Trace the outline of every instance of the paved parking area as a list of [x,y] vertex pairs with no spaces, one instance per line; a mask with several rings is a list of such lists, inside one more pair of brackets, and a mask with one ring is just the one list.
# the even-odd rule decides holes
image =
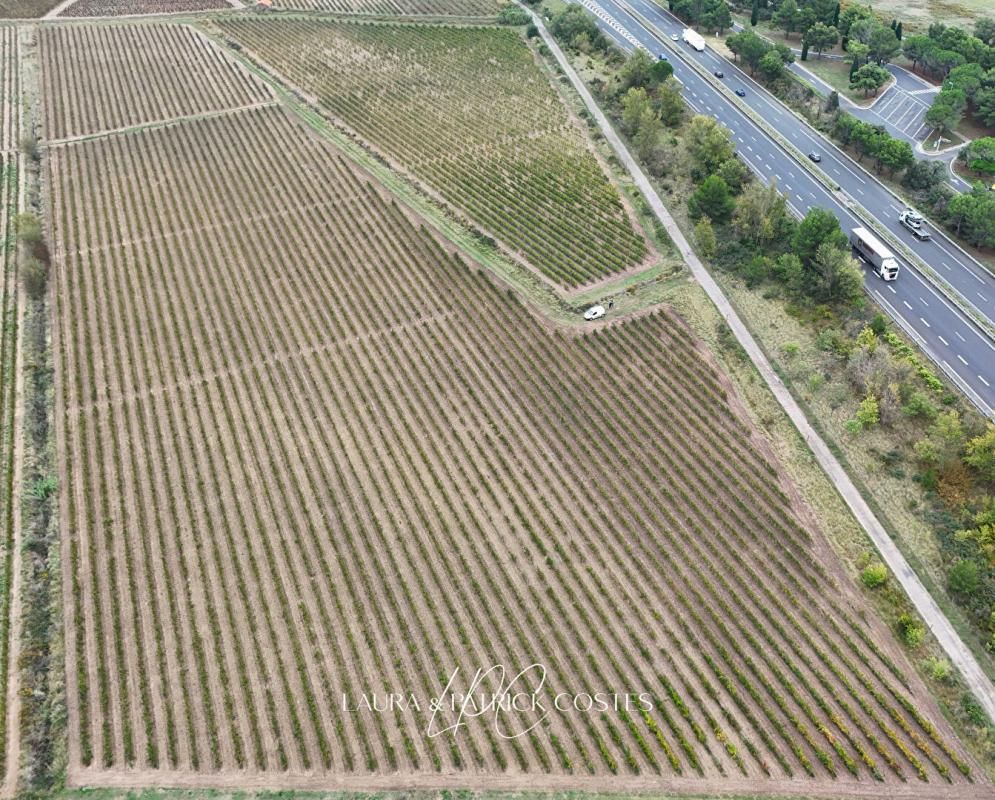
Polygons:
[[870,110],[893,133],[897,131],[914,140],[923,141],[932,129],[924,122],[924,117],[938,91],[936,87],[913,89],[903,87],[900,83],[896,83],[886,91]]

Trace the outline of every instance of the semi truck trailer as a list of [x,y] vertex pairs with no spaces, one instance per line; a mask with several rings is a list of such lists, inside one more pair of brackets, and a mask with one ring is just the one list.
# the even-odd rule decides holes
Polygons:
[[705,47],[705,42],[702,36],[692,29],[688,28],[683,30],[682,36],[682,40],[691,46],[696,50],[700,52],[704,51]]
[[864,228],[860,227],[852,229],[849,238],[853,249],[861,260],[869,264],[876,275],[886,281],[892,281],[896,279],[900,270],[899,265],[892,252],[886,247],[872,234]]

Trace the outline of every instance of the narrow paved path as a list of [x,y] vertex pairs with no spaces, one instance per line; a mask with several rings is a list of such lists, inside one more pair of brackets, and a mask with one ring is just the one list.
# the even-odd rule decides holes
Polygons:
[[774,371],[769,361],[718,285],[696,255],[641,169],[629,152],[538,16],[529,11],[544,41],[553,53],[600,128],[682,255],[692,274],[718,309],[777,400],[811,449],[817,460],[874,544],[888,567],[896,577],[954,665],[960,672],[968,686],[991,720],[995,720],[995,688],[975,658],[907,562],[827,445],[813,428],[789,391]]

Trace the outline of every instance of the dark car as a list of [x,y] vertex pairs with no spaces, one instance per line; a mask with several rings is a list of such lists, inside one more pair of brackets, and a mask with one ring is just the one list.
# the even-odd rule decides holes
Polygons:
[[746,95],[745,89],[740,88],[735,89],[735,94],[740,97],[745,97]]
[[810,152],[807,157],[812,161],[817,163],[821,162],[821,154],[814,152]]
[[713,73],[715,77],[720,78],[724,78],[724,74],[721,70],[717,70]]
[[663,61],[667,61],[668,59],[667,55],[663,53],[660,53],[658,57],[659,60]]

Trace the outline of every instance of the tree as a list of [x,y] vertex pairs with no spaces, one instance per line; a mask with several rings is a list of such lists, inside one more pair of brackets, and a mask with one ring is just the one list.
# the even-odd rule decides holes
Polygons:
[[943,91],[947,91],[951,89],[958,89],[963,92],[968,102],[974,102],[977,93],[982,87],[986,80],[985,70],[977,63],[961,64],[952,69],[944,82]]
[[943,163],[936,161],[917,160],[907,169],[902,180],[903,185],[917,191],[930,191],[944,182],[946,177],[946,170]]
[[784,70],[784,63],[779,53],[774,50],[770,50],[760,60],[758,67],[762,76],[769,81],[774,81],[783,76]]
[[627,91],[622,100],[622,127],[630,136],[634,136],[639,129],[639,125],[647,112],[652,113],[652,108],[648,94],[644,88],[634,87]]
[[772,17],[772,22],[775,27],[784,29],[786,35],[790,35],[795,29],[799,21],[799,10],[796,0],[782,0]]
[[821,57],[823,51],[832,47],[836,44],[839,38],[838,31],[834,28],[826,25],[818,21],[806,32],[803,40],[805,45],[815,50],[817,54]]
[[654,93],[653,100],[654,107],[662,122],[669,127],[678,127],[683,121],[686,107],[681,92],[681,85],[671,77],[659,85]]
[[995,127],[995,87],[978,90],[976,94],[976,103],[977,115],[987,127]]
[[808,58],[809,44],[808,40],[803,38],[802,47],[800,58],[801,61],[807,61]]
[[643,110],[637,124],[637,129],[633,137],[633,144],[638,158],[647,164],[652,161],[663,130],[663,126],[659,118],[650,106]]
[[978,471],[984,480],[995,481],[995,424],[989,423],[984,433],[969,440],[965,448],[964,462]]
[[734,194],[739,194],[742,190],[744,185],[749,181],[750,175],[749,169],[746,165],[739,157],[734,156],[722,163],[716,173],[724,180]]
[[764,245],[785,235],[790,221],[790,217],[784,196],[778,191],[776,184],[765,184],[761,182],[754,182],[744,192],[738,203],[734,216],[734,226],[741,239]]
[[903,28],[902,23],[900,20],[896,26],[895,31],[896,39],[901,42],[903,35]]
[[975,22],[974,35],[980,40],[990,46],[995,46],[995,18],[989,17],[982,17]]
[[870,57],[880,65],[884,64],[890,61],[900,52],[901,46],[895,32],[884,26],[879,25],[871,34],[870,40],[865,43],[869,46]]
[[850,88],[863,90],[866,97],[871,92],[875,93],[890,79],[890,73],[885,69],[875,64],[866,64],[857,70],[852,76],[850,82]]
[[899,140],[889,136],[887,139],[883,140],[876,153],[878,168],[885,167],[891,175],[910,167],[915,160],[914,153],[910,144],[903,140]]
[[830,25],[835,28],[839,29],[839,21],[841,8],[841,4],[837,2],[835,5]]
[[976,591],[980,582],[977,565],[974,561],[963,559],[955,564],[948,573],[948,589],[955,594],[969,595]]
[[839,31],[842,37],[849,39],[851,28],[854,24],[864,20],[874,19],[874,15],[870,6],[855,5],[849,5],[840,13],[834,25]]
[[598,27],[593,16],[587,12],[583,6],[571,4],[553,18],[550,28],[553,35],[561,41],[568,43],[572,46],[578,35],[585,34],[592,46],[603,50],[607,42]]
[[759,7],[759,0],[753,0],[751,12],[751,16],[750,21],[751,27],[755,27],[758,21]]
[[651,86],[654,87],[665,81],[673,75],[673,66],[668,60],[659,59],[654,62],[651,68]]
[[693,195],[688,199],[688,209],[692,218],[697,219],[706,216],[711,220],[718,223],[723,223],[728,221],[735,207],[735,201],[724,180],[716,175],[712,175],[707,178]]
[[656,61],[648,52],[641,48],[636,48],[628,58],[619,72],[620,91],[624,92],[632,87],[648,87],[654,84],[653,71]]
[[713,256],[717,247],[717,242],[713,227],[709,218],[705,216],[694,226],[694,238],[700,253],[707,258]]
[[930,50],[935,49],[935,44],[928,36],[918,35],[908,37],[904,42],[902,48],[904,55],[913,63],[913,71],[919,63],[923,61]]
[[798,226],[793,237],[791,249],[801,260],[806,267],[811,265],[819,248],[825,243],[840,249],[848,247],[848,239],[841,229],[838,219],[828,210],[820,208],[814,208],[809,211]]
[[880,562],[876,562],[865,567],[861,574],[861,581],[866,588],[873,589],[882,585],[887,581],[889,574],[886,566]]
[[702,15],[701,23],[707,30],[716,32],[721,35],[727,29],[732,28],[732,20],[729,8],[725,0],[709,0],[708,4]]
[[869,47],[865,44],[855,40],[849,42],[847,50],[851,63],[851,75],[865,63],[868,57],[869,51]]
[[838,91],[833,90],[828,97],[825,105],[825,109],[828,113],[832,113],[838,110],[840,106],[839,95]]
[[949,133],[959,125],[966,107],[966,99],[963,92],[957,89],[941,91],[934,100],[932,105],[924,116],[924,120],[927,124],[943,133]]
[[[813,277],[813,283],[808,293],[818,301],[836,304],[847,305],[854,303],[862,294],[864,277],[860,268],[849,252],[849,245],[844,249],[827,240],[819,246],[814,257],[810,273]],[[869,419],[872,410],[869,402],[866,410],[862,402],[861,409]],[[873,413],[877,416],[877,401],[872,398],[866,398],[873,401]]]
[[752,75],[755,71],[757,66],[764,55],[771,50],[771,45],[752,31],[747,30],[726,38],[726,44],[736,57],[740,57],[750,68]]
[[959,152],[959,156],[973,171],[995,175],[995,137],[982,137],[971,142]]
[[[687,127],[686,138],[688,149],[697,168],[704,174],[713,174],[722,163],[734,155],[735,150],[732,144],[730,132],[713,118],[702,115],[695,115]],[[711,214],[713,221],[718,220]]]

